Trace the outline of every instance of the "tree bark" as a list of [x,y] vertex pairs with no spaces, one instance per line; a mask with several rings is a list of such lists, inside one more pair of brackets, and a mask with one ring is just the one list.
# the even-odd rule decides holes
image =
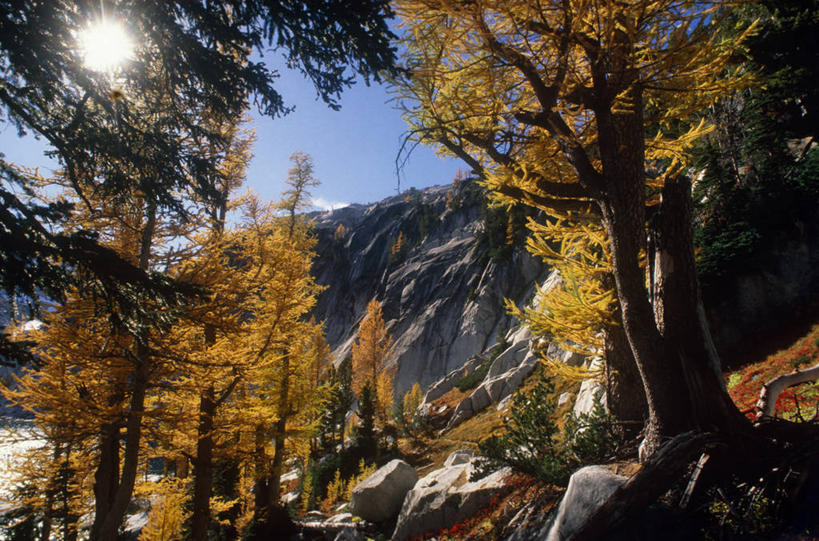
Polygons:
[[607,368],[607,388],[608,398],[607,402],[609,411],[615,419],[622,422],[622,435],[627,438],[633,437],[642,427],[647,416],[647,406],[642,382],[624,331],[621,324],[607,325],[603,327],[604,345],[604,351]]
[[95,498],[95,513],[91,531],[91,540],[95,538],[101,530],[105,518],[109,513],[118,487],[119,477],[119,464],[120,432],[119,427],[113,423],[109,423],[102,426],[100,437],[100,453],[99,462],[95,474],[94,492]]
[[278,414],[278,419],[276,423],[274,435],[275,439],[274,448],[274,455],[271,469],[270,480],[270,506],[280,506],[280,481],[282,473],[285,445],[287,422],[289,418],[290,409],[289,398],[290,374],[290,360],[289,355],[284,355],[282,359],[281,373],[283,374],[279,397]]
[[646,253],[646,202],[643,104],[638,78],[627,70],[616,72],[617,59],[613,57],[615,78],[595,75],[595,86],[600,98],[606,98],[608,84],[617,84],[617,77],[627,90],[621,92],[623,104],[615,107],[612,98],[600,100],[595,110],[604,187],[597,199],[610,244],[614,277],[626,335],[642,380],[648,408],[648,418],[640,459],[648,457],[659,448],[664,440],[689,429],[737,430],[741,428],[741,417],[721,383],[718,360],[702,312],[694,260],[691,226],[690,186],[683,179],[669,178],[663,192],[663,202],[656,223],[656,280],[652,289],[654,304],[650,302],[640,261]]
[[257,520],[265,514],[270,498],[270,484],[269,473],[267,469],[267,459],[265,451],[266,430],[262,424],[256,426],[254,438],[254,474],[255,478],[254,489],[254,515]]
[[[215,445],[213,435],[214,419],[218,405],[214,385],[210,384],[200,395],[200,402],[197,446],[194,464],[194,489],[191,520],[191,541],[206,541],[210,520],[210,501],[213,485],[213,457]],[[214,210],[215,217],[213,235],[215,239],[221,238],[224,230],[228,193],[227,185],[222,185],[221,197]],[[204,329],[205,346],[211,348],[216,342],[216,327],[212,324],[205,324]],[[213,147],[209,150],[213,154]]]
[[92,528],[90,540],[95,541],[116,541],[120,527],[133,492],[139,461],[139,449],[145,398],[147,387],[147,371],[142,355],[138,352],[139,363],[133,376],[133,384],[126,425],[124,456],[122,471],[119,483],[107,512],[101,522],[95,517],[95,525],[97,529]]
[[641,93],[634,83],[626,98],[633,108],[616,113],[611,112],[612,104],[603,104],[596,112],[605,193],[597,200],[610,243],[613,273],[623,321],[623,327],[639,371],[645,392],[648,411],[648,420],[645,431],[644,448],[648,456],[659,448],[663,439],[682,432],[687,428],[686,415],[686,392],[678,383],[682,380],[681,367],[676,363],[665,362],[664,344],[655,322],[641,265],[641,255],[645,253],[645,158]]
[[[62,497],[62,506],[60,516],[63,526],[63,541],[76,541],[78,534],[77,523],[78,517],[72,512],[70,507],[71,493],[70,485],[72,477],[76,473],[70,466],[71,449],[70,445],[67,445],[63,453],[64,457],[60,470],[60,477],[61,485],[60,490]],[[49,539],[45,535],[42,539]]]
[[656,252],[652,270],[652,300],[658,329],[663,338],[667,361],[680,365],[686,390],[690,428],[731,433],[750,428],[748,421],[736,408],[726,389],[722,376],[719,357],[714,346],[704,313],[696,271],[691,214],[692,207],[690,182],[684,176],[667,179],[662,191],[660,208],[651,224],[651,231]]
[[[45,491],[46,495],[45,508],[43,514],[41,529],[41,539],[49,541],[52,527],[52,518],[55,498],[57,490],[56,485],[62,472],[58,468],[58,473],[50,479]],[[53,454],[53,460],[55,464],[59,463],[61,451],[59,443],[56,443]]]
[[[141,437],[142,420],[148,383],[149,367],[149,352],[144,340],[146,336],[134,336],[133,342],[134,350],[133,354],[134,370],[131,376],[131,393],[125,425],[125,440],[124,455],[121,476],[115,490],[111,491],[107,500],[107,512],[101,515],[96,513],[90,536],[90,541],[115,541],[133,492],[139,461],[139,449]],[[150,259],[157,219],[157,207],[155,201],[148,200],[143,202],[145,211],[140,240],[138,263],[141,270],[148,271],[150,267]],[[120,432],[117,428],[117,441]],[[119,459],[117,447],[117,464]],[[99,498],[97,504],[99,509]]]
[[196,454],[194,465],[194,490],[192,506],[191,527],[191,541],[203,541],[207,539],[208,528],[210,521],[210,499],[212,491],[213,477],[213,452],[214,448],[213,431],[216,406],[213,386],[211,384],[200,396],[198,435]]

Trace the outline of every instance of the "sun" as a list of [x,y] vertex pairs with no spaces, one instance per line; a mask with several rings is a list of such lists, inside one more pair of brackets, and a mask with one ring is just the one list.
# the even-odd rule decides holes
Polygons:
[[92,24],[79,34],[79,43],[85,66],[95,71],[106,72],[111,71],[133,56],[134,44],[120,23],[103,20]]

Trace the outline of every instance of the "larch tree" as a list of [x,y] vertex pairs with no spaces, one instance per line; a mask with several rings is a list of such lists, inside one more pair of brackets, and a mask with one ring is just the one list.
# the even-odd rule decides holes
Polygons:
[[548,209],[540,209],[549,217],[539,222],[532,219],[527,223],[531,234],[526,244],[528,251],[546,261],[559,277],[548,290],[539,290],[533,307],[526,307],[522,310],[507,300],[506,304],[510,312],[527,324],[536,335],[545,336],[565,350],[593,357],[603,354],[605,368],[600,374],[582,367],[572,367],[549,357],[545,351],[539,352],[550,372],[565,379],[577,381],[590,377],[604,377],[606,383],[607,407],[618,421],[624,435],[635,434],[639,431],[646,416],[646,407],[643,389],[622,325],[622,321],[614,289],[606,234],[596,216],[572,214],[565,215]]
[[386,330],[380,303],[373,298],[368,304],[366,313],[360,324],[357,338],[352,347],[353,389],[358,395],[368,382],[375,396],[376,406],[376,418],[380,426],[386,422],[394,400],[393,395],[393,376],[390,370],[386,365],[387,357],[392,341]]
[[[71,289],[63,302],[45,315],[45,331],[36,336],[38,364],[25,375],[11,398],[34,413],[36,423],[54,440],[50,441],[57,454],[61,451],[84,454],[83,469],[75,472],[77,479],[93,480],[93,487],[86,483],[77,483],[93,490],[94,514],[91,537],[104,537],[107,530],[116,534],[131,497],[140,463],[143,421],[147,396],[152,385],[166,375],[168,366],[158,353],[163,350],[163,339],[177,315],[166,306],[147,297],[139,309],[154,325],[141,325],[121,314],[121,306],[113,305],[109,297]],[[172,249],[167,241],[184,233],[187,226],[158,211],[137,180],[128,194],[113,199],[96,192],[80,192],[83,207],[62,224],[67,233],[81,229],[99,232],[96,241],[99,247],[146,274],[153,273]],[[57,184],[68,181],[60,175],[54,180]]]
[[[216,203],[203,205],[200,218],[202,225],[198,234],[189,236],[188,248],[189,257],[173,266],[170,273],[177,280],[194,284],[209,293],[198,302],[190,303],[182,312],[172,331],[170,355],[176,359],[178,373],[174,375],[173,391],[156,397],[163,415],[155,420],[164,424],[154,436],[171,450],[176,449],[179,454],[165,458],[187,461],[189,456],[193,466],[193,493],[191,499],[191,539],[205,540],[210,520],[210,506],[214,462],[217,444],[224,444],[226,437],[216,424],[217,411],[229,400],[240,382],[253,374],[257,357],[249,353],[243,346],[247,331],[243,316],[250,299],[261,285],[251,278],[260,269],[241,267],[231,260],[241,241],[225,230],[227,211],[237,204],[230,196],[242,183],[254,136],[239,126],[237,122],[222,122],[221,132],[228,143],[224,150],[210,153],[209,159],[219,164],[217,183],[220,195]],[[195,431],[191,430],[189,419],[197,419]],[[205,119],[214,125],[216,119]]]
[[[187,302],[203,291],[174,280],[162,271],[183,256],[167,243],[165,256],[158,257],[157,242],[166,217],[184,223],[201,200],[219,206],[223,195],[214,181],[220,177],[213,155],[228,144],[222,132],[199,122],[204,110],[218,118],[238,118],[254,99],[263,115],[278,116],[290,111],[273,84],[276,73],[250,55],[270,45],[314,84],[317,95],[335,109],[342,90],[353,84],[356,75],[379,80],[383,70],[391,70],[394,57],[387,20],[392,13],[386,1],[376,0],[345,7],[320,2],[305,9],[301,2],[109,2],[105,4],[54,1],[45,9],[35,2],[0,6],[0,56],[4,70],[0,82],[0,102],[6,122],[46,140],[71,191],[65,199],[43,203],[35,196],[36,183],[6,162],[0,163],[0,235],[2,239],[0,287],[14,296],[38,297],[41,293],[61,303],[58,313],[67,315],[75,309],[96,319],[72,321],[98,331],[97,323],[108,324],[107,340],[68,341],[72,362],[97,363],[112,374],[106,385],[100,385],[93,419],[105,421],[95,435],[95,512],[91,539],[114,540],[131,496],[139,463],[147,395],[153,383],[176,373],[174,364],[157,353],[165,351],[167,331]],[[138,44],[126,67],[119,72],[115,88],[108,74],[93,72],[82,64],[77,38],[90,23],[104,17],[120,20]],[[114,230],[82,213],[94,213],[98,197],[102,208],[134,221]],[[89,397],[82,386],[63,391]],[[1,333],[0,346],[9,347],[9,336]],[[124,245],[110,245],[111,235]],[[80,305],[83,296],[94,309]]]
[[[146,191],[160,207],[184,213],[184,196],[192,190],[207,198],[218,198],[218,191],[211,182],[215,167],[201,156],[200,149],[225,144],[220,136],[194,121],[203,109],[225,118],[240,116],[253,101],[262,113],[275,118],[292,110],[274,85],[277,72],[250,54],[270,47],[312,82],[320,99],[337,109],[342,91],[353,84],[357,74],[376,81],[393,68],[394,54],[387,20],[393,14],[386,0],[371,0],[350,5],[326,3],[276,2],[228,0],[224,2],[78,2],[55,0],[45,9],[38,3],[17,3],[0,6],[0,56],[4,70],[0,80],[0,104],[4,124],[43,138],[75,188],[89,187],[113,195],[127,193],[132,180],[129,171],[151,167],[160,173],[145,180]],[[78,277],[68,271],[83,270],[82,278],[101,288],[124,308],[134,308],[129,297],[137,286],[172,301],[177,291],[159,276],[146,274],[117,260],[110,251],[102,250],[89,231],[64,232],[58,225],[72,213],[72,206],[60,201],[42,205],[28,197],[34,185],[3,160],[0,164],[2,264],[0,268],[0,289],[35,298],[42,292],[56,300]],[[83,64],[78,36],[100,18],[120,23],[136,46],[127,64],[117,74],[117,85],[113,89],[110,74],[94,72]],[[147,113],[132,106],[149,95],[173,97],[162,105],[156,99],[154,113],[162,109],[162,122],[141,123]],[[0,346],[8,346],[8,336],[2,334]],[[86,175],[90,169],[104,174]]]
[[[737,32],[731,40],[712,32],[712,25],[724,15],[719,6],[684,0],[643,0],[622,4],[570,0],[558,3],[483,0],[467,3],[445,0],[405,0],[396,5],[405,25],[409,79],[404,91],[412,131],[418,140],[436,144],[484,173],[489,186],[499,199],[564,213],[596,214],[606,234],[614,284],[626,337],[646,395],[648,415],[642,456],[652,455],[665,439],[692,428],[738,433],[748,426],[732,403],[720,378],[719,364],[703,314],[694,264],[690,217],[690,185],[685,176],[686,148],[709,129],[694,115],[741,83],[729,64],[746,32]],[[646,266],[651,272],[651,292],[646,286]],[[648,223],[652,233],[651,251],[646,240]],[[646,208],[653,203],[650,225]]]
[[312,432],[308,427],[316,421],[318,403],[310,400],[317,367],[323,361],[319,358],[325,351],[317,335],[321,333],[321,325],[307,316],[321,290],[310,274],[314,253],[315,240],[310,222],[298,212],[309,205],[309,188],[319,182],[313,177],[311,157],[302,153],[295,153],[290,157],[294,164],[285,180],[289,187],[279,203],[265,208],[250,204],[247,221],[249,248],[242,257],[277,258],[276,264],[265,266],[266,277],[258,279],[263,285],[250,308],[253,326],[252,339],[258,356],[266,361],[256,389],[248,389],[259,413],[255,419],[253,459],[254,477],[254,520],[263,528],[269,527],[274,514],[280,507],[280,482],[288,443],[307,441]]

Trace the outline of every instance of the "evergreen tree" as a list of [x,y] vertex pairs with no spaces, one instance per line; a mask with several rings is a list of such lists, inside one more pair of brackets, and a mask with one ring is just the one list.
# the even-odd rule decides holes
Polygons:
[[343,445],[347,414],[349,413],[355,399],[352,387],[351,361],[348,357],[339,365],[338,369],[332,369],[328,379],[329,391],[324,406],[320,435],[321,445],[324,452],[334,452],[339,445]]
[[359,410],[359,422],[356,428],[355,437],[355,443],[363,457],[374,457],[377,450],[377,441],[375,433],[375,424],[377,413],[377,399],[376,392],[369,380],[363,386],[359,394],[358,402]]
[[[224,147],[222,136],[195,121],[204,109],[218,118],[238,118],[253,99],[263,114],[276,117],[290,110],[273,83],[277,73],[249,54],[273,45],[290,67],[300,71],[313,82],[319,97],[335,109],[342,90],[353,84],[356,73],[379,81],[383,70],[391,70],[394,54],[386,21],[392,14],[385,0],[364,1],[353,6],[318,3],[307,9],[299,2],[228,1],[224,2],[136,2],[78,3],[57,0],[44,9],[37,3],[15,3],[0,7],[0,53],[5,67],[0,82],[0,102],[7,122],[22,132],[42,136],[78,197],[87,192],[104,193],[116,198],[128,193],[136,177],[150,204],[185,217],[187,197],[192,194],[215,202],[220,197],[214,181],[218,176],[215,165],[202,157],[202,149]],[[0,288],[11,294],[37,298],[41,293],[58,301],[72,284],[107,295],[127,318],[145,319],[136,292],[176,303],[181,287],[131,264],[96,241],[93,229],[66,230],[60,226],[79,207],[68,201],[41,202],[31,197],[37,179],[0,159],[0,197],[3,203],[0,232]],[[88,25],[102,18],[121,22],[137,46],[119,74],[115,89],[108,74],[91,72],[77,60],[78,37]],[[0,345],[8,349],[8,336],[2,334]]]

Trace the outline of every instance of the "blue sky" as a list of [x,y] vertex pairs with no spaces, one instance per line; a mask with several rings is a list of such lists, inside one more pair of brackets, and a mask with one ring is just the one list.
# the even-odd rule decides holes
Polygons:
[[[288,104],[296,106],[295,111],[283,118],[272,119],[253,114],[257,137],[253,159],[249,167],[247,185],[265,199],[276,199],[284,189],[283,181],[291,164],[288,158],[293,151],[309,153],[314,158],[315,174],[322,184],[313,190],[313,196],[319,206],[374,202],[396,193],[395,160],[406,125],[395,110],[386,87],[379,85],[365,86],[361,81],[342,95],[340,111],[333,111],[317,98],[311,83],[295,72],[284,72],[276,84]],[[421,188],[450,182],[458,168],[465,167],[457,160],[440,158],[429,148],[417,147],[401,175],[401,190],[411,187]],[[45,144],[30,137],[20,139],[13,125],[0,123],[0,151],[10,160],[23,165],[49,170],[55,166],[44,156]]]
[[[257,138],[253,160],[248,174],[249,184],[265,198],[275,198],[283,189],[282,181],[290,164],[288,157],[294,151],[306,152],[313,157],[316,175],[322,182],[313,195],[327,203],[352,202],[364,203],[376,201],[396,193],[395,160],[406,125],[389,101],[391,96],[383,85],[365,86],[361,81],[342,95],[340,111],[333,111],[315,97],[315,92],[310,83],[297,74],[287,72],[278,81],[277,86],[287,102],[296,106],[296,111],[281,119],[260,119],[255,115]],[[458,169],[465,167],[459,160],[439,158],[430,148],[417,147],[401,173],[401,189],[449,183]]]

